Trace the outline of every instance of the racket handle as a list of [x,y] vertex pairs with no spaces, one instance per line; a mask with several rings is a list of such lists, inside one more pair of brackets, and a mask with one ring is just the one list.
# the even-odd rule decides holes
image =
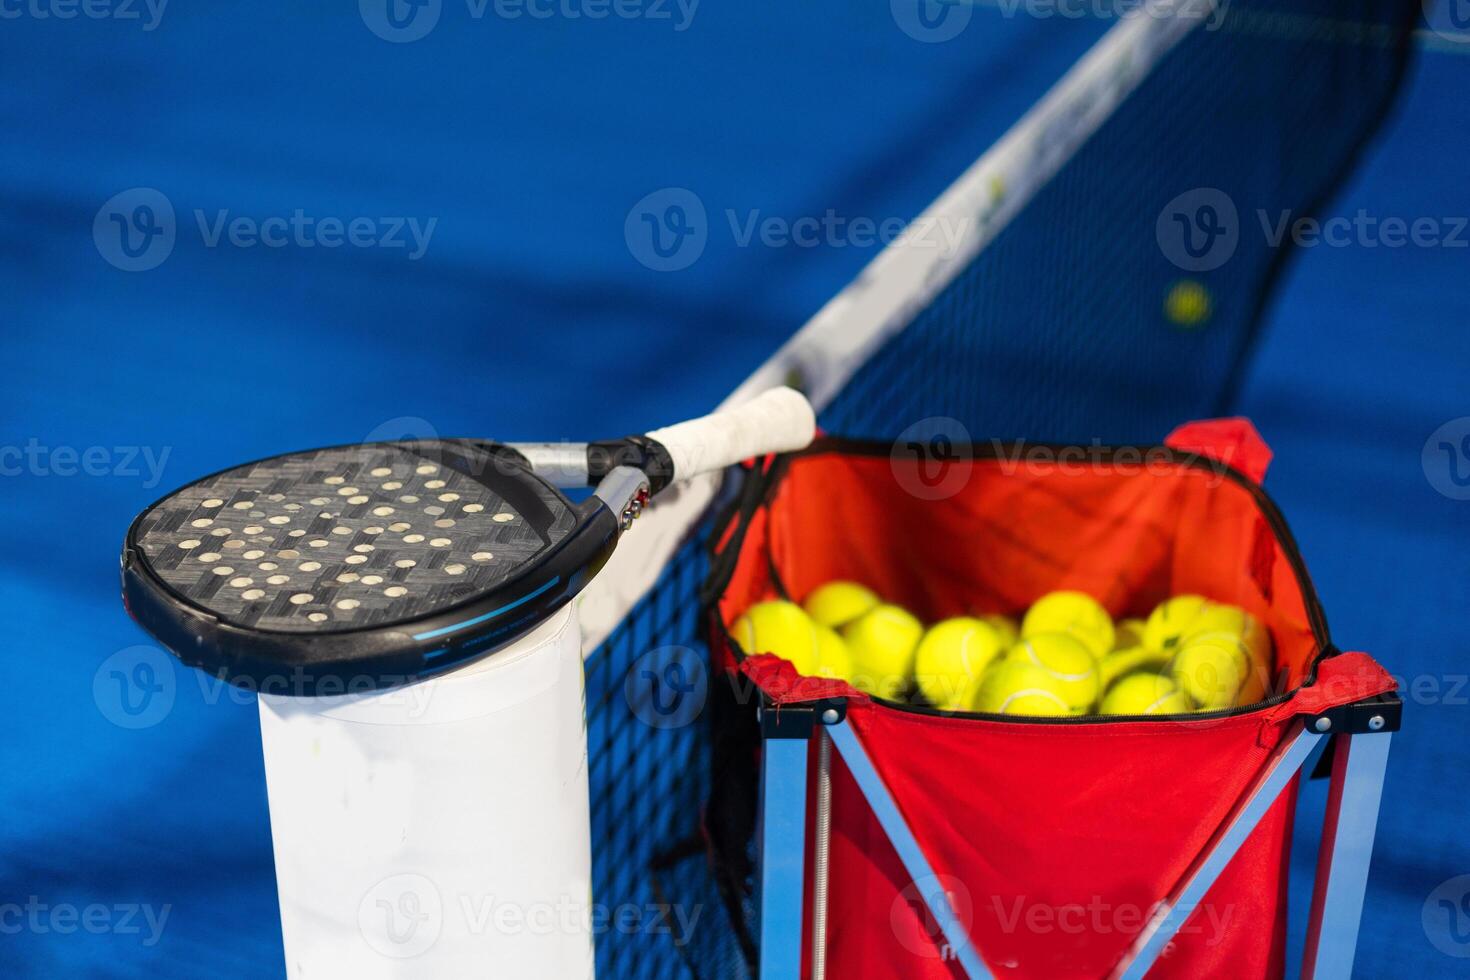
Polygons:
[[652,431],[646,436],[665,447],[673,464],[672,480],[686,480],[704,473],[718,471],[747,459],[772,453],[799,450],[810,444],[815,434],[815,414],[806,397],[790,387],[779,387],[765,392],[740,406]]

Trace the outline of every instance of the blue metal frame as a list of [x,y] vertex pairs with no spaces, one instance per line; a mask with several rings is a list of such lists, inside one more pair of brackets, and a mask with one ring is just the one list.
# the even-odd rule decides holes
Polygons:
[[760,825],[758,832],[760,855],[759,886],[760,977],[764,980],[799,980],[801,967],[804,884],[808,741],[803,738],[771,738],[764,740],[762,755]]
[[1355,954],[1392,733],[1386,731],[1367,735],[1339,735],[1335,751],[1323,835],[1318,855],[1317,872],[1302,971],[1302,978],[1350,978]]
[[[1388,730],[1367,735],[1339,734],[1302,973],[1304,980],[1350,977],[1391,739]],[[795,980],[801,976],[808,743],[805,738],[768,738],[764,743],[762,773],[760,902],[761,974],[763,980]],[[1299,721],[1296,731],[1283,742],[1213,841],[1109,975],[1114,980],[1141,980],[1202,900],[1257,825],[1328,736],[1325,722],[1314,731]],[[825,729],[941,930],[947,945],[971,980],[989,980],[991,975],[896,803],[853,729],[843,719]],[[816,935],[813,944],[825,943],[825,936]]]

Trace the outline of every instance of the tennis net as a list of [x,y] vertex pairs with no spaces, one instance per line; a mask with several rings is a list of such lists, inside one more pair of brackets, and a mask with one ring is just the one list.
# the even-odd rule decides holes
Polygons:
[[[902,238],[888,248],[725,402],[729,405],[793,379],[811,397],[828,432],[873,438],[1038,438],[1052,441],[1153,442],[1182,420],[1229,412],[1269,299],[1292,249],[1282,223],[1315,214],[1346,175],[1390,108],[1409,57],[1418,3],[1362,0],[1187,0],[1150,4],[1123,15],[1051,91],[914,223],[964,220],[968,231],[951,251],[922,248]],[[707,840],[711,778],[710,664],[701,629],[699,590],[709,566],[706,538],[722,489],[712,480],[683,488],[652,510],[584,598],[581,609],[589,640],[586,695],[592,792],[598,975],[605,977],[736,977],[753,975],[753,912],[748,881],[711,861]]]

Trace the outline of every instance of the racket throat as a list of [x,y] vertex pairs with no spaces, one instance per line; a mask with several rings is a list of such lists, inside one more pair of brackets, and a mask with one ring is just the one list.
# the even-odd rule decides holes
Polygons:
[[594,492],[594,498],[619,518],[619,531],[627,531],[633,522],[641,513],[652,491],[650,476],[642,470],[633,466],[624,465],[614,467],[604,476]]

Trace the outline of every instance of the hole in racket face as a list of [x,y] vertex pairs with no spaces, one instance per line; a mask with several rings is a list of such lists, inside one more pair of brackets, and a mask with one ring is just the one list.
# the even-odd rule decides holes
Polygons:
[[380,627],[433,615],[488,593],[516,578],[575,529],[577,516],[560,493],[480,444],[452,441],[363,444],[295,453],[251,463],[203,479],[154,504],[137,521],[131,543],[149,570],[178,596],[229,624],[249,629],[309,633]]

